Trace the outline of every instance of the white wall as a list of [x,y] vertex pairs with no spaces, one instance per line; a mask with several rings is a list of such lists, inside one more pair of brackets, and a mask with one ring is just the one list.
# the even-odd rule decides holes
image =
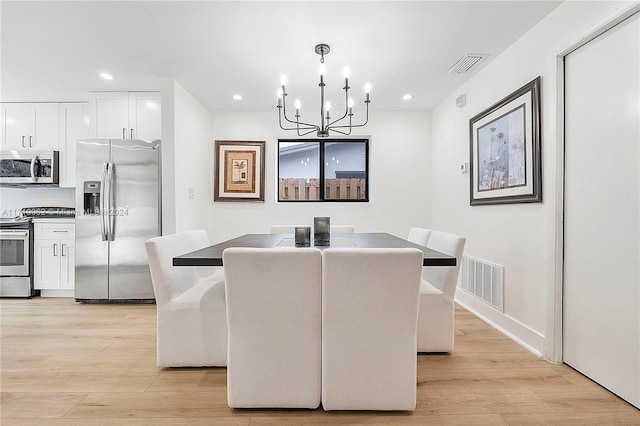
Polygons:
[[[630,7],[630,2],[570,2],[562,4],[535,27],[437,107],[433,113],[432,148],[433,152],[431,214],[433,228],[451,231],[467,236],[466,254],[505,265],[504,315],[473,299],[458,292],[460,301],[522,342],[534,351],[552,359],[557,348],[553,346],[554,323],[556,239],[557,143],[557,56],[600,26]],[[469,119],[538,76],[542,76],[541,92],[543,203],[469,207],[469,174],[461,174],[459,170],[460,162],[469,161]],[[455,98],[462,93],[466,93],[467,105],[463,108],[455,108]]]
[[[209,182],[213,181],[214,140],[253,140],[266,142],[265,203],[243,202],[215,202],[210,204],[208,229],[211,240],[217,242],[247,233],[268,233],[270,224],[312,224],[314,216],[330,216],[332,224],[352,224],[361,232],[387,232],[401,236],[406,235],[411,226],[426,226],[429,222],[429,136],[431,132],[430,114],[425,112],[371,112],[369,124],[358,135],[370,136],[370,203],[277,203],[277,137],[290,138],[295,136],[278,129],[277,110],[265,112],[213,112],[213,135],[209,148],[210,161]],[[213,200],[212,192],[208,197]]]
[[0,217],[4,218],[18,216],[20,208],[27,207],[70,207],[75,208],[75,189],[71,188],[8,188],[4,187],[0,189]]
[[[163,118],[163,233],[167,234],[202,228],[206,228],[211,200],[210,196],[212,185],[210,179],[209,143],[211,139],[211,112],[174,80],[169,80],[164,83],[162,100]],[[193,189],[194,198],[189,197],[189,188]]]

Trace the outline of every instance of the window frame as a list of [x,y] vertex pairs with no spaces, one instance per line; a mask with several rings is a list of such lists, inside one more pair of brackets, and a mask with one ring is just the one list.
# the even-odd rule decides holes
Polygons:
[[[364,202],[368,203],[370,199],[369,170],[369,146],[370,138],[366,137],[359,137],[355,138],[277,138],[277,173],[276,178],[277,196],[276,201],[279,203],[314,203],[337,202]],[[319,195],[320,199],[314,200],[308,200],[280,199],[280,142],[287,143],[317,143],[319,146],[319,179],[321,183],[319,190]],[[326,166],[325,155],[325,148],[327,143],[364,143],[365,153],[365,163],[364,167],[365,179],[365,198],[357,199],[325,199],[325,170]]]

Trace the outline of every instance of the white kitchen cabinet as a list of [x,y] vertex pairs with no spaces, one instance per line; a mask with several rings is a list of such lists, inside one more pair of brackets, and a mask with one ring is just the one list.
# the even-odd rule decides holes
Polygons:
[[59,103],[2,103],[0,111],[1,116],[0,123],[0,146],[2,150],[59,150]]
[[89,128],[88,103],[61,103],[59,107],[60,129],[60,152],[59,187],[75,187],[76,171],[76,144],[78,139],[85,139],[89,137]]
[[52,221],[41,223],[34,221],[34,289],[39,290],[73,290],[75,277],[75,225],[71,223],[51,223]]
[[161,139],[161,99],[160,92],[92,92],[90,96],[89,108],[90,122],[90,137],[95,138],[128,139]]

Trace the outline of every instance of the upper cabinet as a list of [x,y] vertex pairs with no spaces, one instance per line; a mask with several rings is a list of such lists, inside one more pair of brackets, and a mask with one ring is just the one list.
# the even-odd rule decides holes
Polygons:
[[161,139],[161,101],[160,92],[91,92],[89,106],[90,124],[90,137],[95,138],[126,139]]
[[78,139],[88,139],[89,132],[88,103],[61,103],[59,109],[60,143],[60,151],[65,153],[59,157],[61,162],[60,168],[59,185],[62,187],[75,187],[76,183],[76,144]]
[[0,149],[5,150],[59,150],[59,103],[3,103],[1,107],[0,132]]

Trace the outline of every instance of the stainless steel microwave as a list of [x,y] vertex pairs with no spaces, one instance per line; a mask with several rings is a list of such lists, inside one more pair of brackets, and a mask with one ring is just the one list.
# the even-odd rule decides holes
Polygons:
[[59,151],[0,151],[0,186],[17,186],[22,187],[34,185],[49,186],[58,186],[59,182]]

